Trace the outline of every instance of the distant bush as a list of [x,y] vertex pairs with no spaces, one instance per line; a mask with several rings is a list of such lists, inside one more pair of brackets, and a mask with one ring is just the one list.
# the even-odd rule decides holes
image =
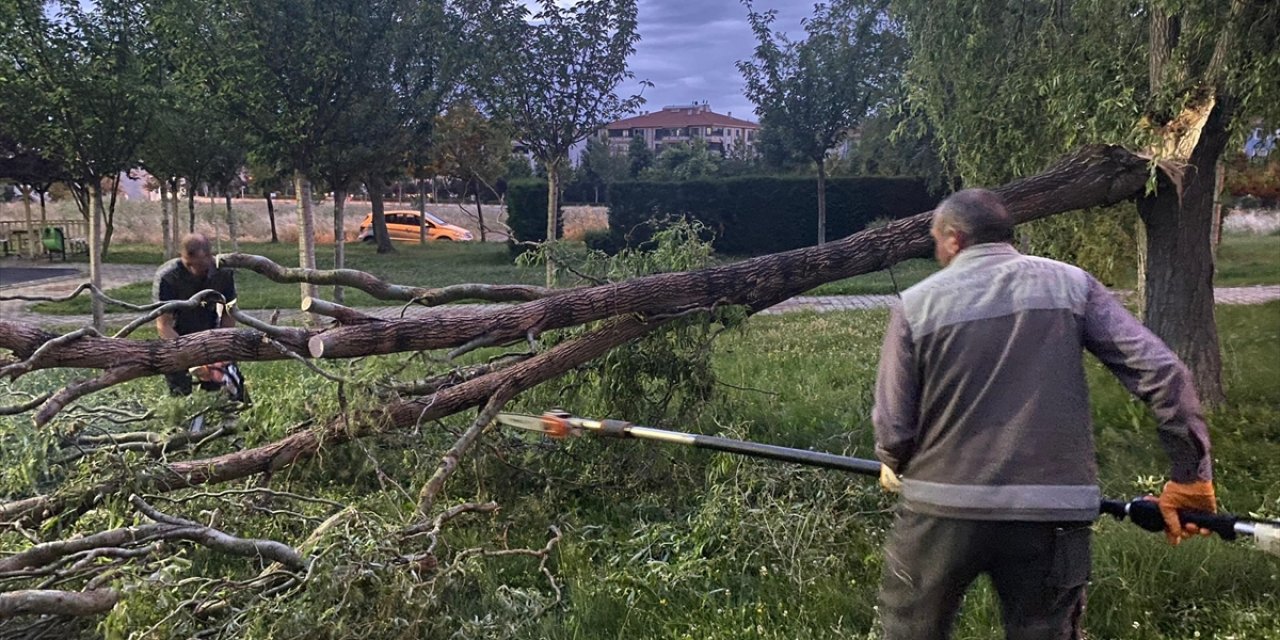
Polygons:
[[[739,177],[735,178],[668,182],[637,181],[614,183],[609,190],[609,225],[616,243],[630,245],[648,240],[650,220],[671,216],[688,216],[715,232],[715,249],[722,253],[742,255],[771,253],[817,244],[817,196],[814,179],[804,177]],[[930,210],[939,201],[939,195],[929,191],[921,178],[831,178],[827,184],[827,240],[835,240],[862,230],[870,223],[881,218],[895,219]]]
[[582,239],[588,248],[594,250],[603,252],[610,255],[618,253],[620,247],[614,238],[613,234],[610,229],[592,229],[585,231],[582,235]]
[[[506,223],[510,229],[512,237],[509,243],[513,253],[522,253],[528,246],[519,243],[534,242],[542,242],[546,240],[547,215],[547,182],[530,178],[529,180],[513,180],[507,184],[507,218]],[[558,217],[558,234],[563,234],[563,216],[562,211]]]

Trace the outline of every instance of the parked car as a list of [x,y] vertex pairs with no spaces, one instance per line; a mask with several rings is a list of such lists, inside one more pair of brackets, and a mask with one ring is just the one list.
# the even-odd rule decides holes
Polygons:
[[[392,240],[417,242],[419,238],[420,215],[418,211],[408,210],[384,211],[388,234]],[[446,222],[427,212],[425,219],[425,224],[428,240],[453,241],[473,241],[473,234],[466,229]],[[364,242],[375,242],[373,227],[373,214],[369,213],[361,223],[357,240]]]

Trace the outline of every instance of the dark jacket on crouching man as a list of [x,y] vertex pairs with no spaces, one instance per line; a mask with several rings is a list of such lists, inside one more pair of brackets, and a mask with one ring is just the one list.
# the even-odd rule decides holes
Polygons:
[[[204,290],[213,290],[222,296],[226,304],[234,303],[236,296],[233,270],[216,268],[208,239],[201,234],[191,234],[183,238],[180,257],[167,261],[157,270],[153,283],[153,298],[158,302],[185,300]],[[235,319],[223,305],[210,300],[202,305],[165,314],[157,318],[157,328],[162,339],[171,339],[216,328],[227,328],[235,326]],[[190,395],[193,386],[192,373],[199,379],[201,388],[210,391],[226,389],[234,400],[247,402],[248,398],[237,366],[233,363],[213,363],[190,372],[172,373],[165,376],[171,395],[180,396]]]

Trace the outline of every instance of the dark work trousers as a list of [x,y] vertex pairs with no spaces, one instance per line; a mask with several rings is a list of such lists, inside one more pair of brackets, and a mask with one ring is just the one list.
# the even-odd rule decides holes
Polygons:
[[1090,522],[983,521],[932,517],[901,508],[888,542],[878,609],[886,640],[946,640],[967,589],[979,575],[988,573],[999,596],[1006,637],[1010,640],[1078,640],[1085,603],[1085,592],[1091,564],[1090,547]]
[[[191,394],[193,389],[193,379],[191,373],[180,373],[164,374],[168,387],[171,396],[186,396]],[[222,386],[217,383],[207,382],[199,382],[200,386],[203,390],[212,392],[220,390]]]

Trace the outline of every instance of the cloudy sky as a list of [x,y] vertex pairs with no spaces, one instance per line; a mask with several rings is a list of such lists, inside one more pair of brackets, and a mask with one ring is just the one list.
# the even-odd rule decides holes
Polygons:
[[[665,106],[707,100],[714,111],[754,120],[753,106],[743,94],[743,81],[735,65],[737,61],[750,58],[754,49],[754,40],[746,18],[747,10],[738,0],[639,0],[638,19],[641,39],[629,65],[637,80],[649,80],[654,86],[645,90],[646,104],[642,109],[653,111]],[[776,9],[779,15],[774,27],[794,36],[801,36],[800,20],[812,12],[813,0],[756,0],[756,10]],[[635,90],[624,85],[621,90]]]

